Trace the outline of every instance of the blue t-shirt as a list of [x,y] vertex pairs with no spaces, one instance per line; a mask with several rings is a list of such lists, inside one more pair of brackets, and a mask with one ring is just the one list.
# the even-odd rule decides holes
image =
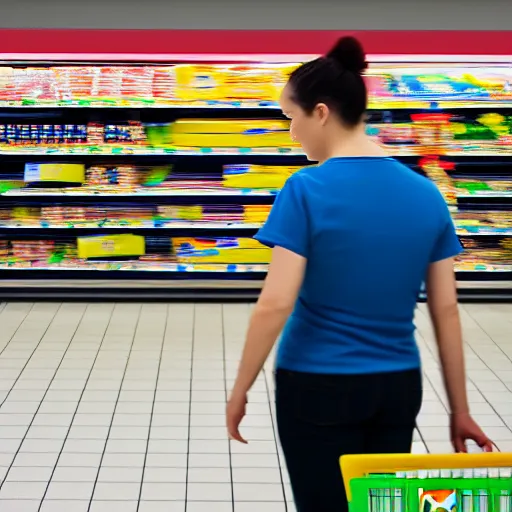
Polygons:
[[434,183],[392,158],[382,157],[358,157],[354,158],[333,158],[318,166],[305,168],[290,177],[277,197],[268,219],[255,238],[265,245],[283,247],[307,259],[304,281],[293,312],[288,321],[279,344],[276,364],[279,368],[305,372],[331,374],[354,374],[396,371],[418,368],[420,364],[419,352],[414,337],[414,314],[418,297],[430,263],[455,256],[462,251],[447,205]]

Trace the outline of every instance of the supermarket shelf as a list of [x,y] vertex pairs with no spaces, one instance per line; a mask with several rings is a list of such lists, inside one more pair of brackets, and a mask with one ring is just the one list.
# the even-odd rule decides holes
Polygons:
[[[284,118],[276,101],[234,100],[246,84],[233,79],[217,91],[197,91],[208,81],[169,78],[166,72],[149,79],[136,67],[131,71],[110,70],[107,63],[102,71],[78,73],[87,83],[72,78],[72,73],[57,73],[59,88],[54,87],[49,72],[15,70],[13,82],[1,87],[0,114],[4,134],[0,148],[2,188],[0,238],[0,299],[134,300],[253,300],[258,294],[269,265],[202,263],[206,260],[268,261],[268,252],[214,253],[205,242],[173,243],[173,237],[196,238],[250,237],[260,224],[243,224],[241,218],[261,220],[261,216],[241,217],[242,205],[271,205],[277,193],[269,190],[222,189],[222,184],[244,184],[244,180],[222,181],[226,164],[306,166],[306,154],[286,136],[261,139],[262,144],[287,147],[199,147],[208,144],[253,145],[255,140],[238,136],[223,142],[219,137],[195,137],[193,129],[186,137],[172,137],[171,123],[185,119],[280,119]],[[496,192],[503,184],[490,183],[512,177],[510,68],[503,65],[505,72],[486,75],[453,71],[453,65],[419,71],[408,63],[393,74],[385,64],[375,69],[370,88],[368,131],[388,153],[450,190],[450,180],[466,180],[467,188],[460,187],[454,212],[477,212],[478,227],[471,215],[454,216],[458,233],[469,254],[467,262],[457,262],[456,273],[460,300],[512,300],[512,262],[507,252],[512,230],[490,226],[508,226],[507,211],[512,211],[512,194]],[[98,168],[88,173],[82,187],[63,182],[24,183],[26,163],[77,163]],[[126,233],[145,236],[145,250],[128,251],[113,247],[117,237],[93,238],[103,246],[93,254],[109,254],[102,258],[78,259],[77,238]],[[210,222],[176,221],[161,223],[157,214],[173,219],[182,215],[165,212],[167,205],[217,206],[209,212],[201,211]],[[274,84],[272,90],[244,90],[248,97],[274,100],[279,92]],[[486,180],[491,193],[474,192],[469,181]],[[178,101],[184,97],[217,98],[221,101]],[[121,186],[93,186],[91,182],[119,181]],[[126,225],[121,213],[133,210],[132,225]],[[216,222],[221,212],[238,222]],[[76,205],[75,225],[65,221]],[[489,219],[481,213],[499,209],[499,215]],[[265,75],[251,85],[268,84]],[[162,171],[150,175],[152,167],[162,167]],[[247,133],[260,134],[257,124]],[[498,262],[486,265],[473,262],[486,260]],[[111,256],[115,254],[146,254],[142,256]],[[196,175],[202,188],[193,188]],[[163,167],[170,170],[163,182]],[[126,185],[141,182],[135,190]],[[184,259],[200,263],[177,263]],[[194,252],[196,245],[207,249]],[[28,64],[20,62],[12,65],[24,67]],[[196,54],[190,61],[201,62]]]
[[[265,148],[209,148],[189,149],[167,148],[153,148],[146,146],[114,146],[82,146],[75,148],[70,146],[59,148],[46,148],[38,146],[31,147],[27,146],[13,146],[14,150],[5,146],[0,148],[0,155],[11,156],[17,155],[24,156],[142,156],[202,156],[207,155],[211,156],[236,155],[246,156],[250,155],[291,156],[305,156],[303,152],[299,149],[289,148],[277,148],[273,147]],[[409,153],[404,156],[413,156],[417,153]],[[512,149],[510,153],[512,156]]]
[[512,202],[510,197],[498,195],[496,196],[466,196],[457,198],[457,205],[461,211],[473,210],[478,211],[510,210],[512,206]]
[[[144,99],[138,98],[117,100],[96,98],[86,99],[60,100],[60,101],[27,98],[20,100],[0,100],[0,109],[93,109],[169,109],[182,110],[199,109],[204,110],[245,109],[265,109],[282,111],[277,101],[237,100],[203,100],[187,101],[156,99]],[[464,97],[448,100],[439,99],[435,97],[417,99],[404,97],[400,97],[381,99],[369,99],[368,110],[380,111],[385,110],[427,110],[437,111],[444,110],[507,109],[512,108],[512,98],[500,100],[492,99],[477,100],[473,98]]]
[[496,268],[492,268],[490,264],[487,269],[475,270],[465,270],[457,269],[455,273],[458,282],[471,282],[473,281],[481,283],[486,281],[493,284],[485,287],[493,287],[495,282],[503,280],[507,281],[511,280],[510,286],[512,286],[512,265],[496,265]]
[[[0,194],[0,202],[16,204],[48,203],[55,204],[69,203],[78,204],[119,203],[126,202],[167,204],[172,203],[178,204],[199,201],[206,204],[220,202],[230,204],[234,203],[247,204],[272,204],[279,191],[250,189],[228,189],[220,188],[208,189],[192,188],[184,190],[160,187],[136,189],[124,192],[117,190],[103,190],[97,189],[89,191],[84,189],[21,189],[9,190]],[[512,193],[498,193],[493,195],[458,195],[457,199],[460,206],[498,204],[512,204]],[[452,207],[456,210],[456,204]]]
[[[458,298],[460,302],[508,302],[512,301],[512,281],[508,280],[498,281],[500,280],[492,281],[468,280],[466,281],[457,281],[457,288]],[[419,302],[426,302],[427,298],[425,293],[420,293]]]
[[[154,236],[158,235],[177,236],[182,235],[185,230],[189,236],[202,236],[206,234],[213,237],[228,235],[233,236],[252,236],[263,225],[237,222],[170,222],[163,225],[156,225],[150,221],[141,225],[110,225],[96,226],[76,224],[72,225],[48,226],[35,225],[31,226],[21,225],[0,225],[0,235],[15,235],[17,239],[25,239],[32,236],[37,237],[42,234],[47,235],[81,236],[107,234],[118,234],[124,232],[135,233],[145,236]],[[493,230],[488,228],[475,231],[457,229],[457,235],[461,237],[494,237],[499,238],[512,236],[512,229]]]
[[[60,270],[28,269],[21,272],[17,270],[0,270],[0,300],[90,300],[94,301],[111,300],[223,300],[255,300],[259,294],[266,273],[262,271],[241,274],[230,272],[226,273],[220,272],[177,272],[172,275],[169,271],[153,271],[143,270],[126,272],[122,271],[99,272],[92,270]],[[104,279],[98,276],[108,274],[108,278]]]
[[145,261],[146,265],[142,267],[141,262],[103,261],[92,260],[87,262],[66,265],[31,266],[33,267],[11,266],[4,263],[0,263],[0,277],[6,278],[13,277],[37,277],[43,280],[49,276],[54,277],[62,273],[66,276],[81,278],[97,278],[99,274],[108,274],[108,280],[125,279],[128,274],[135,278],[139,277],[168,280],[173,279],[218,279],[219,275],[224,279],[230,280],[242,275],[244,279],[251,280],[265,275],[269,266],[265,264],[210,264],[196,265],[188,263],[161,263]]
[[484,201],[490,199],[512,199],[512,192],[491,192],[487,193],[463,194],[456,195],[457,199],[465,200],[469,200]]
[[59,191],[40,189],[35,190],[25,189],[18,191],[11,190],[0,195],[3,197],[23,198],[36,197],[60,197],[66,197],[81,198],[91,197],[97,200],[99,197],[104,198],[132,198],[148,197],[152,198],[157,197],[196,197],[213,196],[217,197],[230,196],[244,197],[249,196],[265,197],[277,195],[277,191],[246,189],[240,189],[236,190],[219,188],[215,189],[209,189],[191,188],[186,190],[172,189],[165,189],[161,187],[152,188],[147,187],[144,189],[134,189],[127,192],[119,192],[120,189],[110,191],[104,190],[88,191],[79,189],[71,191],[63,189]]
[[[62,272],[71,277],[98,277],[98,274],[108,274],[108,279],[118,280],[129,274],[134,277],[149,276],[155,279],[185,278],[190,279],[207,278],[204,276],[220,276],[230,279],[243,275],[243,279],[253,279],[257,276],[266,275],[268,264],[212,264],[166,263],[146,262],[148,266],[142,267],[141,262],[99,261],[92,260],[86,262],[73,264],[24,267],[20,266],[11,266],[5,263],[0,263],[0,277],[11,278],[15,276],[36,277],[43,279],[47,276],[54,276]],[[487,270],[456,270],[457,281],[479,281],[492,283],[498,281],[509,280],[512,276],[512,266],[501,265],[501,268],[494,269],[488,266]]]
[[512,108],[512,101],[479,101],[472,99],[465,99],[446,101],[433,99],[425,100],[410,100],[398,98],[384,102],[369,101],[369,110],[422,110],[442,111],[443,110],[456,110],[493,109],[505,109]]
[[262,286],[264,275],[254,280],[242,280],[210,279],[188,280],[119,279],[114,283],[110,280],[75,278],[67,274],[63,279],[0,279],[0,300],[83,300],[94,301],[115,300],[119,301],[128,300],[186,300],[253,301],[257,299]]
[[100,192],[92,193],[66,193],[62,194],[56,193],[23,193],[17,194],[8,192],[0,195],[0,205],[43,204],[55,205],[70,204],[79,205],[118,204],[122,203],[137,204],[157,204],[162,205],[171,204],[175,205],[186,204],[201,204],[205,205],[222,203],[228,205],[232,204],[247,205],[255,204],[260,205],[268,205],[274,202],[276,193],[268,192],[242,191],[244,190],[230,191],[219,190],[204,192],[200,190],[191,189],[185,193],[178,191],[167,191],[163,190],[146,193],[141,192],[127,193],[104,193]]
[[495,229],[479,229],[478,231],[458,229],[456,230],[458,237],[477,237],[481,236],[488,237],[507,237],[512,236],[512,229],[501,229],[503,230]]
[[[120,301],[141,300],[209,300],[231,300],[238,301],[242,300],[253,301],[257,299],[263,284],[264,274],[254,275],[252,280],[244,279],[219,279],[213,276],[192,280],[169,280],[164,277],[157,279],[125,279],[123,275],[118,279],[98,279],[97,275],[91,276],[66,274],[60,278],[30,276],[26,279],[19,279],[13,274],[5,275],[0,271],[0,300],[84,300],[93,301],[116,300]],[[456,283],[460,302],[471,301],[512,301],[512,281],[496,281],[488,282],[475,280]],[[425,295],[421,294],[417,300],[426,301]]]
[[[26,285],[27,288],[50,287],[57,288],[69,286],[73,286],[79,288],[104,288],[112,285],[112,280],[99,279],[85,280],[76,279],[54,280],[50,279],[30,280],[24,280],[11,279],[0,281],[0,289],[12,286],[22,287]],[[208,280],[200,279],[191,281],[189,286],[196,289],[205,287],[216,288],[236,289],[243,287],[261,290],[262,280],[234,280],[214,279]],[[129,288],[144,288],[149,286],[162,289],[169,288],[184,288],[188,287],[188,282],[183,280],[172,281],[168,282],[164,280],[150,279],[143,281],[132,279],[119,279],[115,281],[116,287],[120,289]]]
[[188,236],[202,236],[207,235],[213,237],[226,236],[229,232],[229,236],[252,236],[259,229],[260,225],[237,223],[183,223],[176,222],[162,227],[152,226],[117,226],[95,227],[82,227],[78,225],[67,227],[41,227],[14,226],[12,227],[0,226],[0,235],[8,236],[12,236],[18,239],[27,239],[27,237],[36,237],[52,235],[58,236],[62,235],[67,236],[106,235],[104,234],[136,233],[143,236],[182,236],[185,230]]
[[[0,147],[0,156],[60,156],[73,157],[96,156],[138,156],[143,157],[166,156],[280,156],[291,156],[302,157],[306,156],[300,149],[281,147],[283,148],[202,148],[194,149],[172,148],[150,148],[146,146],[124,146],[120,147],[102,146],[82,146],[75,148],[70,146],[59,148],[54,147],[50,148],[22,146]],[[512,157],[512,147],[507,146],[485,149],[480,147],[462,146],[455,148],[438,147],[426,148],[422,147],[412,148],[405,146],[390,146],[382,145],[383,149],[388,150],[390,155],[398,157],[418,157],[430,155],[453,157]]]
[[[281,110],[280,106],[278,102],[265,101],[198,101],[182,102],[147,100],[127,100],[123,101],[109,100],[81,100],[59,101],[56,102],[50,101],[27,100],[17,101],[0,101],[0,109],[9,109],[11,108],[22,109],[93,109],[97,108],[104,109],[164,109],[187,110],[193,109],[210,110],[240,109],[244,110],[249,109],[260,109]],[[494,102],[483,108],[506,108],[507,105],[502,106],[502,102]],[[409,107],[421,109],[425,106]],[[475,108],[482,108],[478,106]]]

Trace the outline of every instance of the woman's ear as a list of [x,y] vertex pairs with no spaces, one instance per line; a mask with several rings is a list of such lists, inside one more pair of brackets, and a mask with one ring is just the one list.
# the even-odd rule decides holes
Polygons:
[[329,107],[324,103],[318,103],[315,107],[315,111],[314,109],[315,114],[322,125],[325,125],[329,117],[330,113]]

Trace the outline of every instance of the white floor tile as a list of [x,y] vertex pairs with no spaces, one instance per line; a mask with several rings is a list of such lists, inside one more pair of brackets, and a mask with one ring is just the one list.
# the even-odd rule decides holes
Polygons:
[[[14,303],[0,309],[0,401],[0,510],[12,512],[119,512],[294,512],[289,482],[275,435],[272,396],[274,386],[271,363],[256,381],[241,431],[250,441],[249,446],[227,441],[224,416],[226,397],[233,384],[251,307],[243,304],[30,304]],[[512,451],[512,344],[510,336],[512,305],[462,305],[461,314],[465,330],[469,398],[475,419],[503,451]],[[425,398],[413,447],[413,453],[450,453],[447,405],[432,332],[424,305],[419,305],[417,318],[419,347],[423,357],[425,373]]]
[[[139,512],[185,512],[185,508],[186,506],[185,501],[140,501]],[[207,512],[214,512],[213,506],[212,508],[207,509]],[[188,512],[194,509],[187,508]],[[124,512],[121,508],[119,512]],[[106,512],[110,512],[109,508]]]
[[89,501],[69,500],[55,500],[45,499],[42,504],[40,512],[70,512],[71,510],[74,512],[87,512],[89,505]]
[[138,501],[101,501],[93,500],[91,503],[90,512],[137,512]]
[[41,502],[40,500],[20,500],[18,499],[14,500],[4,499],[0,499],[0,510],[3,510],[11,512],[38,512]]

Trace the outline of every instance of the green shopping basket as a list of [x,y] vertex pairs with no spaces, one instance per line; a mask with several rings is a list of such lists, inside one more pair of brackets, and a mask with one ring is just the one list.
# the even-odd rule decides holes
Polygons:
[[341,458],[340,462],[351,512],[512,512],[512,454],[500,453],[484,453],[479,454],[423,455],[402,454],[398,455],[348,455]]

